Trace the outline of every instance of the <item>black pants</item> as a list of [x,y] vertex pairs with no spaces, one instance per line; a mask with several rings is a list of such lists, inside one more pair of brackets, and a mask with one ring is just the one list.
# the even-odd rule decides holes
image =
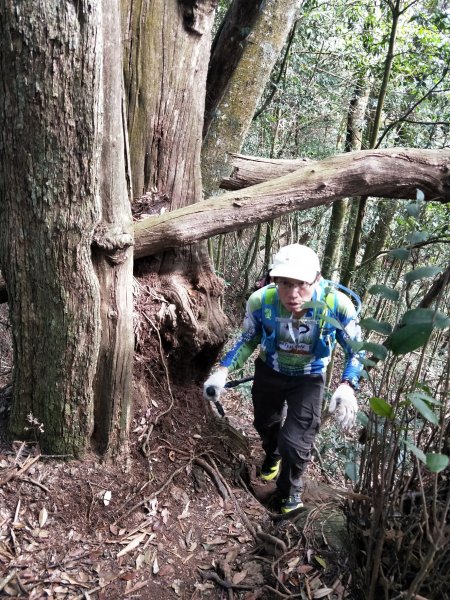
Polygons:
[[254,425],[262,441],[262,445],[267,457],[275,459],[282,457],[281,470],[276,486],[284,497],[301,492],[303,484],[302,475],[309,460],[311,448],[319,429],[324,387],[324,379],[322,374],[306,375],[296,377],[283,375],[271,369],[259,357],[255,362],[255,373],[252,394],[254,410]]

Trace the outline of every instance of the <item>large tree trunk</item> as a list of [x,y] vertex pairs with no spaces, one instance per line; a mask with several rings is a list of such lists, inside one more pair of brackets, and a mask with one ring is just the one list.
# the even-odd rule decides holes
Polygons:
[[[87,447],[95,428],[95,443],[100,450],[116,451],[126,437],[128,427],[133,344],[131,288],[133,232],[124,161],[124,131],[121,113],[122,85],[120,38],[120,16],[118,0],[108,0],[103,16],[100,7],[91,3],[23,2],[19,11],[3,1],[1,9],[2,54],[1,63],[4,84],[0,184],[0,254],[8,289],[14,348],[14,395],[9,429],[12,436],[38,436],[44,452],[78,455]],[[44,427],[42,433],[27,421],[30,413]]]
[[0,259],[8,289],[14,348],[14,396],[10,422],[11,435],[23,437],[29,413],[45,427],[40,439],[44,451],[63,454],[80,454],[93,428],[93,388],[100,342],[100,289],[91,258],[91,241],[100,218],[99,188],[97,174],[99,160],[100,72],[100,14],[95,4],[84,2],[23,2],[19,5],[2,0],[0,10],[2,93],[1,100],[0,195]]
[[[195,203],[202,198],[200,158],[205,100],[205,89],[215,4],[218,0],[203,0],[193,3],[188,0],[155,0],[149,4],[144,0],[129,0],[124,16],[125,68],[132,177],[135,201],[147,213],[170,212]],[[153,258],[151,263],[139,266],[139,272],[153,271],[159,275],[162,295],[176,306],[176,344],[181,348],[185,357],[190,359],[206,345],[215,345],[225,340],[226,333],[225,318],[219,305],[223,287],[212,271],[205,243],[193,247],[170,251]],[[168,337],[174,325],[171,318],[167,323],[158,323],[162,337]]]
[[240,61],[229,80],[227,87],[217,105],[203,144],[202,157],[202,172],[205,191],[209,195],[217,190],[222,179],[228,176],[231,169],[228,153],[240,151],[257,106],[274,65],[282,49],[296,18],[301,0],[268,0],[263,3],[253,29],[246,39],[245,47]]

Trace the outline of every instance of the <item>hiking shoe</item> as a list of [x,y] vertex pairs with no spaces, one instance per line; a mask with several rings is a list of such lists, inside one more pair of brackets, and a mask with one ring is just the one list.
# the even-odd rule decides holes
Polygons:
[[281,508],[281,512],[284,514],[297,509],[303,507],[303,503],[301,499],[301,494],[294,494],[282,500]]
[[260,475],[261,479],[265,481],[271,481],[275,479],[278,475],[280,470],[281,459],[270,459],[266,458],[261,468]]

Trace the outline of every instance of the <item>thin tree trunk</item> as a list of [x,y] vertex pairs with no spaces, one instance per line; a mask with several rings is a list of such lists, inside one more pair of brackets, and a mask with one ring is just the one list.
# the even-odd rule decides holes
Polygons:
[[257,17],[261,9],[262,0],[233,0],[215,37],[211,50],[211,56],[209,64],[206,89],[204,133],[205,135],[212,120],[230,79],[241,58],[247,43],[247,39],[254,26]]
[[214,193],[218,188],[222,178],[228,176],[230,171],[229,152],[239,152],[270,74],[294,23],[301,0],[267,0],[262,6],[252,31],[249,35],[242,57],[232,75],[217,107],[203,143],[202,160],[203,183],[207,195]]
[[385,245],[389,235],[390,226],[398,209],[398,203],[394,201],[382,200],[377,207],[377,223],[368,237],[361,261],[361,265],[367,263],[365,268],[358,270],[357,279],[358,283],[357,286],[361,296],[365,293],[366,289],[370,286],[376,266],[375,258]]
[[130,418],[134,345],[133,318],[133,227],[131,213],[131,190],[126,187],[131,175],[127,170],[126,123],[124,111],[124,96],[122,58],[122,45],[116,41],[121,39],[120,9],[118,0],[103,0],[103,19],[102,24],[104,44],[103,61],[103,112],[104,130],[101,159],[100,190],[102,205],[102,220],[96,230],[94,238],[93,259],[101,290],[101,338],[95,385],[95,441],[98,449],[103,453],[108,452],[113,455],[126,449]]
[[[388,84],[391,74],[398,26],[401,13],[400,8],[401,0],[396,0],[390,5],[392,16],[392,20],[388,48],[385,61],[381,86],[379,91],[374,119],[370,136],[369,149],[375,148],[377,142]],[[355,268],[361,240],[363,223],[366,211],[368,196],[362,196],[359,201],[359,205],[348,262],[346,269],[346,275],[349,279]]]
[[[341,260],[342,248],[346,237],[344,234],[345,226],[347,222],[349,205],[349,200],[345,198],[334,203],[333,206],[325,249],[322,264],[322,271],[325,277],[331,278],[338,273]],[[346,138],[344,148],[345,153],[360,150],[362,143],[362,134],[364,123],[364,117],[367,107],[370,89],[370,85],[367,80],[368,74],[364,73],[357,82],[349,107],[347,118]]]

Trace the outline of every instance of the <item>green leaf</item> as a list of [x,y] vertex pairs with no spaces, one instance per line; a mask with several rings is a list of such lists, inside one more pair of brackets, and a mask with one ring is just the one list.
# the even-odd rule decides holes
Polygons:
[[359,362],[363,364],[366,367],[377,367],[378,365],[378,363],[372,360],[364,358],[358,357]]
[[411,403],[416,409],[425,419],[434,424],[437,425],[439,421],[437,416],[424,400],[413,394],[409,394],[408,397]]
[[379,416],[384,417],[391,419],[394,417],[394,412],[392,406],[385,401],[384,399],[376,397],[372,397],[369,401],[370,406],[374,413]]
[[449,462],[449,458],[447,455],[436,453],[426,453],[426,464],[429,469],[433,472],[437,473],[443,470],[448,466]]
[[440,266],[423,266],[425,267],[420,267],[412,271],[407,272],[404,277],[405,281],[408,283],[421,279],[433,277],[442,271],[444,269]]
[[411,202],[406,206],[406,210],[407,214],[413,217],[417,217],[419,215],[421,207],[421,204],[417,202]]
[[407,393],[407,398],[412,402],[413,402],[413,398],[418,398],[432,404],[436,405],[441,406],[441,402],[440,402],[430,395],[425,392],[421,390],[417,390],[408,394]]
[[346,462],[345,465],[345,473],[350,480],[354,482],[358,481],[358,473],[357,464],[354,462]]
[[324,322],[329,323],[334,327],[341,330],[343,329],[342,325],[337,320],[332,317],[326,316],[326,314],[323,318]]
[[387,338],[386,345],[395,355],[401,355],[415,350],[426,344],[433,330],[432,326],[425,324],[417,324],[413,325],[403,325]]
[[369,418],[368,417],[364,412],[360,411],[358,411],[357,414],[357,421],[363,426],[368,426],[369,422]]
[[388,350],[384,345],[371,342],[363,342],[362,348],[367,351],[374,355],[377,359],[381,360],[385,360]]
[[388,322],[384,321],[379,321],[371,317],[366,318],[360,321],[360,326],[369,331],[375,331],[383,335],[389,335],[392,331],[392,326]]
[[328,307],[326,303],[321,301],[308,301],[304,303],[303,302],[302,308],[306,308],[319,309],[327,309]]
[[384,285],[380,284],[376,284],[369,287],[368,293],[374,295],[378,295],[388,300],[395,302],[397,302],[399,298],[399,292],[394,289]]
[[395,249],[392,249],[392,250],[388,252],[388,257],[392,258],[393,259],[405,261],[409,258],[410,254],[409,250],[405,248],[399,248]]
[[325,560],[321,556],[317,555],[315,555],[314,558],[317,562],[318,564],[322,566],[322,568],[326,569],[327,568],[327,564]]
[[426,464],[426,457],[423,451],[419,449],[419,448],[409,441],[408,440],[404,440],[405,445],[419,460],[425,464]]
[[425,231],[417,231],[410,233],[407,237],[407,241],[412,245],[420,243],[427,240],[429,237],[429,233]]
[[429,324],[438,329],[445,329],[450,326],[450,317],[443,313],[432,309],[424,308],[417,308],[406,312],[403,316],[401,322],[406,325],[421,324]]
[[355,353],[359,352],[363,347],[363,345],[364,345],[362,341],[357,341],[349,339],[347,342],[348,344]]

